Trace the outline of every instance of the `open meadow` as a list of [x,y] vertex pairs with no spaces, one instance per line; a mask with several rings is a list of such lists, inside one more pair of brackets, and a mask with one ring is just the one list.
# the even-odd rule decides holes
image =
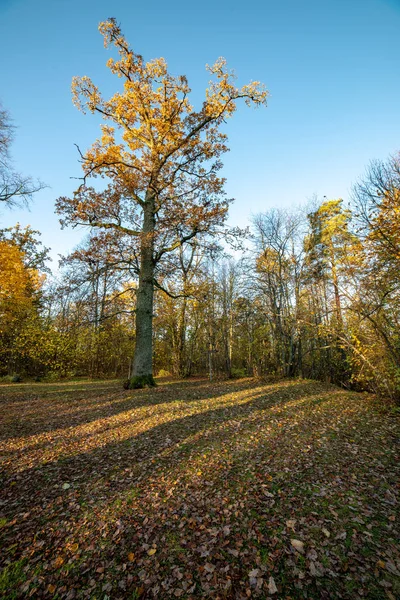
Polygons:
[[161,380],[155,390],[122,390],[120,382],[110,381],[1,385],[1,448],[3,457],[1,487],[1,560],[0,597],[9,599],[26,598],[121,600],[139,598],[233,598],[361,598],[393,600],[400,597],[399,510],[399,453],[400,426],[397,412],[384,407],[371,395],[348,392],[327,384],[304,380],[267,383],[249,378],[211,383],[204,379],[180,381]]

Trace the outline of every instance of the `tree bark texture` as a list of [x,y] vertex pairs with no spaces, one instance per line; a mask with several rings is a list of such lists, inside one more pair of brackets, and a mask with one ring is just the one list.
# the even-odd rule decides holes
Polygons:
[[142,387],[146,385],[154,385],[152,364],[153,344],[152,328],[153,312],[154,290],[154,231],[155,227],[154,210],[154,199],[148,199],[145,204],[142,230],[141,249],[141,256],[136,311],[136,341],[133,364],[133,370],[132,377],[130,381],[130,387]]

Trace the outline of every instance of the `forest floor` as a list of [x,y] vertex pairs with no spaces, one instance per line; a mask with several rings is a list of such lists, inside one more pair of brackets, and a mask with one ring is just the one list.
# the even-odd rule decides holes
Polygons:
[[303,380],[290,380],[272,384],[250,379],[210,383],[201,379],[184,381],[163,381],[153,390],[123,391],[118,381],[76,382],[52,384],[13,384],[0,387],[0,443],[3,456],[0,513],[1,557],[0,598],[42,598],[115,600],[191,598],[230,599],[264,598],[289,599],[361,598],[394,600],[400,598],[399,415],[370,395],[351,393],[326,384]]

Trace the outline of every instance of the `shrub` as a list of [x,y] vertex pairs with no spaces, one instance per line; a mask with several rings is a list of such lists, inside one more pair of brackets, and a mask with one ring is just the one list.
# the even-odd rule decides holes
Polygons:
[[57,372],[53,371],[49,371],[43,378],[43,381],[49,383],[56,382],[60,380],[60,374]]
[[1,377],[0,378],[0,382],[5,383],[19,383],[23,381],[22,375],[20,374],[15,373],[12,375],[5,375]]
[[11,383],[13,378],[13,376],[9,375],[5,375],[1,377],[0,380],[1,383]]
[[160,369],[157,376],[160,377],[167,377],[171,376],[171,373],[168,371],[164,369]]
[[231,371],[231,377],[236,379],[237,378],[242,378],[247,376],[246,370],[243,368],[232,368]]

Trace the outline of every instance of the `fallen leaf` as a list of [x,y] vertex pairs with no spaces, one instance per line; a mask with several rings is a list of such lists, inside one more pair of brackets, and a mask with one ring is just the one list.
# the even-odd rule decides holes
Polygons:
[[291,544],[299,553],[303,554],[304,552],[304,544],[302,541],[295,539],[291,539]]
[[50,584],[49,583],[48,588],[49,593],[54,594],[56,590],[56,586],[52,584]]
[[265,490],[263,490],[264,495],[269,498],[273,498],[274,496],[274,494],[269,492]]
[[268,585],[268,589],[270,595],[274,594],[278,592],[278,590],[273,577],[272,576],[269,578]]
[[64,561],[64,559],[60,556],[59,556],[55,559],[54,563],[54,567],[57,568],[61,567],[63,565]]
[[128,553],[128,559],[131,563],[132,562],[135,560],[135,556],[133,552],[129,552],[131,553]]
[[256,578],[259,574],[259,569],[256,568],[249,572],[249,578]]
[[156,552],[157,550],[156,548],[153,548],[149,549],[147,553],[149,556],[153,556]]
[[307,557],[312,561],[316,561],[318,557],[317,553],[314,548],[310,548],[310,549],[307,553]]
[[294,531],[295,523],[296,525],[296,520],[294,519],[290,519],[286,521],[286,526]]
[[75,544],[72,544],[70,548],[73,553],[76,553],[77,552],[79,548],[79,544],[77,543],[73,543]]
[[331,537],[330,536],[330,533],[326,528],[322,528],[322,531],[327,538]]
[[377,564],[377,566],[381,568],[385,568],[385,564],[382,560],[378,560],[376,564]]
[[390,561],[386,561],[385,563],[385,567],[388,571],[392,573],[398,577],[400,576],[400,572],[399,571],[396,567],[394,563]]
[[65,490],[69,489],[71,486],[71,484],[66,482],[66,484],[65,482],[62,486],[62,489]]

